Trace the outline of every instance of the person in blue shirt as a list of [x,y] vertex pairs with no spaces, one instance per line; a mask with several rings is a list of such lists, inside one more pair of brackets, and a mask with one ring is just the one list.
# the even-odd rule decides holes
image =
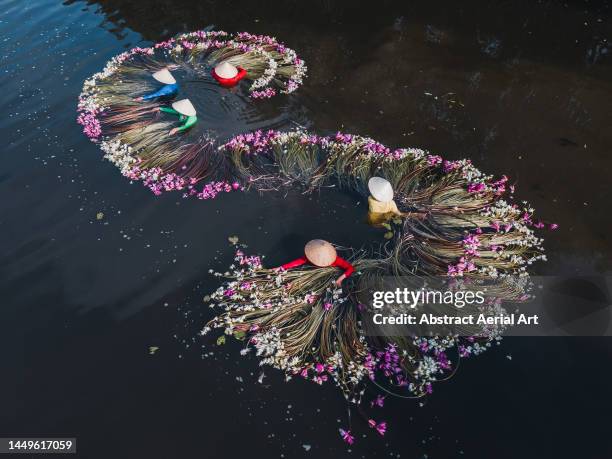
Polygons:
[[153,92],[137,98],[134,100],[141,101],[147,101],[159,98],[170,98],[176,96],[179,90],[179,86],[176,80],[168,69],[169,68],[165,68],[152,75],[154,79],[165,85]]

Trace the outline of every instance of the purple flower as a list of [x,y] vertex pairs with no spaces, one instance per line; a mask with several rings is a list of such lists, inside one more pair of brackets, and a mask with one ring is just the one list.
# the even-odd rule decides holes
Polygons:
[[384,405],[384,401],[385,397],[380,395],[376,395],[378,396],[371,402],[371,407],[377,406],[382,408]]
[[484,183],[470,183],[468,186],[468,192],[473,193],[477,193],[481,192],[485,190],[486,186]]
[[341,428],[339,430],[340,435],[345,442],[351,446],[354,442],[354,437],[351,433],[350,430],[345,430]]
[[152,48],[148,48],[134,47],[130,52],[130,54],[134,55],[138,54],[145,55],[153,55],[154,53],[154,49]]
[[492,183],[491,182],[491,187],[493,188],[496,195],[500,195],[504,193],[506,188],[506,184],[508,180],[507,176],[503,175],[499,180]]
[[457,276],[463,276],[463,272],[471,272],[477,269],[473,262],[469,261],[465,257],[461,257],[456,265],[448,265],[447,270],[447,274],[452,277]]
[[353,138],[354,137],[350,134],[344,134],[340,132],[337,132],[334,138],[336,142],[348,144],[352,142]]
[[391,150],[383,145],[379,143],[372,140],[369,140],[364,146],[364,150],[372,155],[389,156],[391,155]]
[[378,423],[372,419],[368,419],[368,425],[372,428],[373,428],[382,436],[384,436],[387,426],[385,421]]
[[87,112],[81,112],[77,119],[77,123],[83,126],[83,131],[86,136],[92,140],[97,140],[102,133],[100,123],[96,116],[96,112],[89,111]]
[[448,173],[459,168],[462,164],[458,161],[452,161],[444,160],[443,163],[443,169],[444,173]]
[[175,42],[174,38],[172,38],[166,41],[160,42],[154,45],[155,48],[157,49],[161,48],[164,49],[168,49],[173,47]]
[[270,98],[276,95],[276,90],[272,88],[266,88],[266,89],[259,91],[253,90],[250,94],[251,98],[256,99],[265,99]]
[[196,194],[199,199],[214,199],[219,193],[224,192],[228,193],[234,190],[242,189],[239,184],[235,181],[232,185],[228,182],[222,181],[212,181],[203,186],[201,191]]
[[285,90],[287,93],[291,93],[298,89],[299,85],[299,83],[292,79],[291,79],[287,82]]
[[427,163],[431,166],[436,166],[441,163],[443,162],[443,158],[441,156],[435,155],[428,155],[427,158]]
[[479,256],[479,252],[477,250],[480,245],[479,236],[470,234],[464,238],[462,242],[463,244],[465,254],[470,256],[477,257]]
[[251,132],[235,136],[222,146],[223,149],[243,150],[249,153],[259,153],[265,151],[274,140],[280,136],[280,131],[270,130],[265,132],[258,130]]

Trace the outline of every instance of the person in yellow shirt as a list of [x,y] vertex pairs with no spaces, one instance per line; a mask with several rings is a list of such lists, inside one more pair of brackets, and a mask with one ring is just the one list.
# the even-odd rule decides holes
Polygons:
[[368,187],[370,194],[368,198],[368,223],[374,226],[382,226],[389,221],[398,218],[411,217],[424,218],[425,214],[421,212],[410,212],[406,213],[399,210],[394,200],[394,192],[391,183],[382,177],[372,177],[368,182]]
[[399,210],[394,200],[394,192],[391,183],[382,177],[372,177],[368,182],[368,188],[370,195],[368,198],[368,223],[374,226],[380,226],[394,218],[401,217],[404,215]]

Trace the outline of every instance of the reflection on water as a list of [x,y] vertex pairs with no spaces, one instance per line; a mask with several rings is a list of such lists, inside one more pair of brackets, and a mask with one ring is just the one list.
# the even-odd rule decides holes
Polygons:
[[[390,145],[424,147],[451,159],[470,156],[480,169],[516,180],[519,197],[530,200],[542,216],[561,225],[560,231],[546,235],[550,262],[537,268],[544,274],[610,273],[610,158],[612,114],[611,22],[608,2],[512,2],[494,6],[484,2],[381,2],[287,1],[276,5],[242,1],[36,1],[0,0],[2,113],[0,134],[4,142],[0,183],[0,294],[3,300],[0,333],[5,371],[0,386],[3,410],[0,430],[8,435],[67,434],[79,436],[85,457],[187,457],[221,455],[349,456],[336,433],[346,409],[334,390],[300,382],[284,384],[276,374],[267,374],[263,385],[254,384],[259,371],[249,359],[236,359],[236,349],[202,345],[195,332],[209,315],[200,299],[217,284],[205,274],[210,267],[228,266],[231,254],[227,236],[236,235],[254,251],[268,254],[270,265],[294,258],[305,240],[316,236],[354,247],[383,236],[363,223],[367,206],[355,196],[334,190],[310,197],[292,189],[286,196],[227,195],[213,202],[185,201],[171,194],[155,198],[139,185],[130,185],[81,134],[73,118],[82,82],[124,48],[158,41],[180,32],[210,27],[275,35],[305,58],[310,74],[295,95],[254,103],[239,92],[222,95],[206,83],[185,82],[184,91],[202,104],[206,124],[221,133],[261,127],[289,128],[299,124],[325,134],[339,129],[371,136]],[[412,403],[389,403],[383,415],[391,425],[387,437],[360,439],[350,457],[455,457],[465,452],[466,457],[602,457],[605,422],[593,407],[609,399],[605,385],[610,347],[600,341],[506,341],[502,349],[465,366],[455,380],[438,390],[423,409]],[[578,404],[575,393],[595,371]],[[482,422],[492,408],[505,414]],[[152,344],[161,348],[152,358],[147,351]],[[547,441],[553,434],[565,442]]]

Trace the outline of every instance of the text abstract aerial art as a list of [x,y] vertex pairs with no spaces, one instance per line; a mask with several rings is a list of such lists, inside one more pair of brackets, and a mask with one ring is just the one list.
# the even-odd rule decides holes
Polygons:
[[[197,122],[198,110],[207,110],[180,97],[180,83],[173,75],[175,69],[186,68],[198,78],[213,78],[228,92],[234,85],[246,86],[253,101],[293,92],[302,84],[307,68],[295,52],[270,37],[249,34],[202,31],[184,34],[148,48],[135,48],[112,59],[103,70],[86,81],[79,100],[78,119],[86,135],[100,146],[106,157],[129,179],[142,182],[156,194],[177,190],[184,197],[213,198],[224,192],[253,190],[270,193],[288,186],[312,191],[331,186],[369,198],[370,223],[385,229],[385,243],[351,252],[344,261],[330,244],[329,262],[321,263],[308,253],[301,260],[274,269],[263,265],[261,256],[247,254],[244,247],[236,246],[235,261],[226,273],[213,273],[225,281],[210,297],[210,305],[217,314],[203,329],[203,334],[218,329],[244,342],[243,354],[255,353],[261,364],[284,370],[287,380],[297,376],[317,383],[334,382],[366,418],[366,424],[383,436],[387,424],[366,414],[364,410],[382,407],[387,394],[419,398],[432,392],[434,382],[450,378],[461,359],[480,354],[502,338],[500,328],[484,329],[470,336],[399,336],[366,334],[363,324],[368,308],[360,293],[388,278],[438,276],[463,282],[496,279],[496,290],[486,297],[482,310],[494,315],[507,302],[520,302],[528,298],[525,281],[531,264],[546,257],[536,229],[557,226],[536,220],[528,203],[513,203],[514,187],[506,176],[496,179],[477,170],[469,160],[449,161],[416,148],[391,149],[371,139],[350,134],[323,136],[304,131],[253,131],[222,139],[184,134]],[[339,431],[346,443],[355,441],[349,426]],[[168,114],[178,117],[180,127],[165,118]],[[367,389],[373,389],[373,395],[364,403]],[[346,271],[339,278],[339,266]],[[158,90],[155,81],[165,84]]]

